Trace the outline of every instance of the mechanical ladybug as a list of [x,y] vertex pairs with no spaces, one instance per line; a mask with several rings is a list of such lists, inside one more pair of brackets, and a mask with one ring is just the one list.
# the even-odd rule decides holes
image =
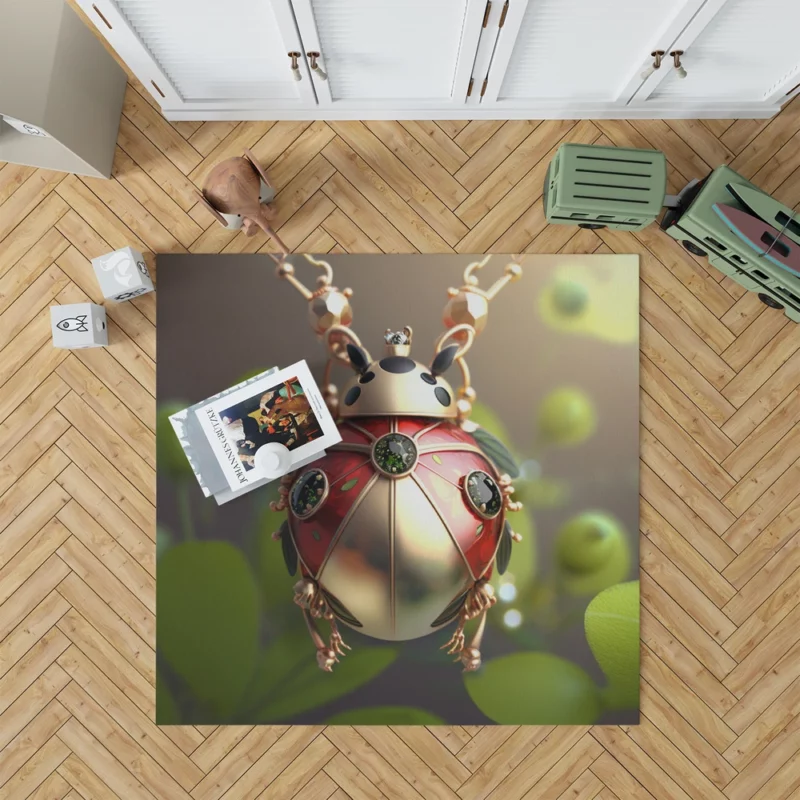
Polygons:
[[[489,582],[494,564],[501,575],[508,565],[512,540],[520,541],[505,515],[522,507],[512,499],[512,477],[519,475],[513,459],[501,441],[468,420],[476,395],[464,357],[486,322],[489,301],[505,284],[520,277],[520,265],[510,262],[501,278],[487,292],[479,289],[475,274],[489,259],[468,265],[461,289],[450,289],[443,320],[447,329],[438,340],[429,366],[411,359],[412,328],[386,332],[383,357],[374,360],[350,327],[352,290],[333,287],[331,265],[307,255],[306,259],[324,271],[312,293],[295,277],[293,265],[284,258],[278,262],[277,275],[291,283],[308,301],[311,326],[327,346],[329,355],[322,392],[343,437],[324,457],[282,478],[275,510],[288,510],[288,518],[273,536],[280,540],[289,574],[301,576],[294,588],[294,601],[301,608],[317,653],[318,666],[329,672],[349,648],[342,639],[339,623],[381,640],[408,640],[425,636],[456,621],[456,629],[444,648],[470,672],[481,666],[480,646],[488,609],[497,601]],[[331,366],[338,361],[354,372],[341,395],[330,381]],[[455,363],[460,369],[463,384],[456,394],[442,375]],[[315,623],[322,618],[330,624],[331,636],[325,643]],[[468,644],[464,632],[467,621],[481,618]]]

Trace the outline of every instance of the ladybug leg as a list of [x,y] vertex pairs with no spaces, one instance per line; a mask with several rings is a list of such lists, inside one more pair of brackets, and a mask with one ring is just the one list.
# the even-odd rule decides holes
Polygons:
[[[478,649],[484,630],[486,612],[495,604],[497,599],[491,586],[485,578],[476,583],[468,593],[460,613],[457,627],[451,638],[441,649],[447,648],[448,655],[457,655],[457,660],[461,660],[467,672],[476,669],[480,666],[480,653]],[[481,621],[469,645],[465,644],[464,628],[467,622],[481,615]],[[475,661],[475,666],[469,667],[467,663],[472,664]]]
[[463,650],[465,642],[464,628],[466,620],[463,610],[459,615],[458,626],[448,642],[439,649],[447,649],[447,654],[451,655],[459,653]]
[[497,601],[493,588],[489,582],[485,579],[481,579],[472,589],[467,596],[464,609],[467,614],[467,619],[473,619],[489,610]]
[[463,667],[463,672],[469,672],[477,670],[481,665],[482,662],[480,650],[480,646],[485,628],[488,607],[481,614],[481,618],[478,626],[469,643],[461,650],[460,657]]
[[288,506],[288,501],[289,487],[293,481],[295,473],[294,472],[281,476],[279,488],[278,489],[279,497],[278,501],[270,501],[270,509],[273,511],[280,511],[286,509]]
[[329,609],[324,615],[331,628],[331,634],[329,642],[329,649],[333,650],[338,655],[344,656],[346,653],[342,648],[349,650],[351,649],[343,640],[338,628],[336,620],[332,612]]
[[[343,640],[338,628],[336,620],[316,582],[309,578],[304,578],[296,583],[294,587],[294,602],[302,608],[306,623],[317,651],[317,662],[321,669],[331,672],[334,663],[338,663],[339,657],[346,655],[345,649],[351,649]],[[314,621],[323,617],[330,624],[331,632],[329,641],[326,645]]]
[[333,665],[338,662],[337,653],[331,648],[326,645],[322,637],[310,612],[304,608],[303,613],[308,629],[317,652],[316,657],[318,665],[321,669],[328,672],[332,672]]
[[[514,501],[512,497],[514,490],[511,477],[507,474],[502,474],[498,482],[499,486],[503,495],[503,500],[504,508],[509,511],[514,512],[521,510],[523,506],[522,502]],[[519,541],[522,539],[515,537],[515,541]]]

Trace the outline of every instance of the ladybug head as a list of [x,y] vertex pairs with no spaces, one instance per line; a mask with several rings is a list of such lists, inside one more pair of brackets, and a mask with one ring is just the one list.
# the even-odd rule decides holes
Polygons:
[[459,348],[458,344],[447,345],[437,353],[428,367],[410,358],[412,330],[407,327],[401,332],[387,331],[384,338],[386,351],[383,357],[373,362],[364,349],[353,343],[347,343],[347,352],[350,363],[356,374],[344,387],[339,412],[342,418],[365,416],[419,416],[435,418],[457,418],[457,400],[451,387],[441,376],[453,363]]

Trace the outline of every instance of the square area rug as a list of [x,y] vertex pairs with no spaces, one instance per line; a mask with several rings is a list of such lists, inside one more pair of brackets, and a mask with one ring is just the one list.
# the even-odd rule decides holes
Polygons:
[[[313,292],[329,268],[342,294],[308,298],[277,274],[268,255],[159,255],[158,260],[157,720],[161,724],[637,724],[639,717],[639,375],[638,256],[629,255],[331,255],[287,257],[297,279]],[[305,360],[321,390],[325,388],[326,340],[314,331],[337,321],[351,326],[328,337],[338,354],[329,378],[338,388],[340,444],[294,474],[294,483],[271,482],[222,505],[203,495],[168,417],[265,370]],[[515,278],[493,291],[506,272]]]

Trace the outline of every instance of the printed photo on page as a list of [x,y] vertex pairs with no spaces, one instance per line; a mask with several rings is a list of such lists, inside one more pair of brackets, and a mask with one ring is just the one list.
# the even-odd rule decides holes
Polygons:
[[256,382],[199,408],[195,412],[232,490],[240,489],[263,478],[256,466],[256,452],[263,445],[274,442],[284,445],[291,453],[296,464],[340,441],[341,437],[304,360],[280,371],[266,376],[262,382]]

